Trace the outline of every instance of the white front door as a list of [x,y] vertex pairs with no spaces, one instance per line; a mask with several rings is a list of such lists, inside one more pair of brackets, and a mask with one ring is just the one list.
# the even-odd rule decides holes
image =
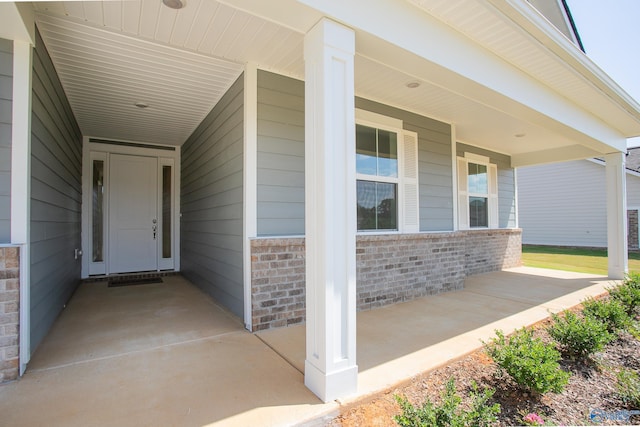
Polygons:
[[128,155],[112,154],[110,158],[109,177],[110,186],[109,217],[109,273],[120,273],[158,270],[158,241],[158,185],[157,158]]

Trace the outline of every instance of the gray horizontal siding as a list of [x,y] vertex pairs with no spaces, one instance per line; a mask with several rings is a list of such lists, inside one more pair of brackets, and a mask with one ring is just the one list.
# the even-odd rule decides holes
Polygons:
[[244,307],[243,286],[243,128],[244,102],[243,77],[241,76],[232,86],[184,144],[182,148],[181,167],[181,270],[183,275],[237,315],[242,316]]
[[0,243],[10,243],[10,230],[11,226],[10,222],[11,200],[11,160],[12,118],[13,66],[13,44],[11,40],[0,39]]
[[451,126],[447,124],[419,115],[360,98],[356,98],[356,107],[365,110],[402,120],[404,129],[418,133],[419,165],[419,187],[420,231],[448,231],[453,229],[452,171]]
[[[304,234],[304,82],[261,70],[258,74],[258,121],[257,186],[258,236],[293,235]],[[451,135],[450,125],[364,99],[356,98],[356,107],[403,120],[405,129],[417,132],[419,140],[420,196],[420,219],[422,231],[453,230]]]
[[511,158],[507,155],[494,152],[462,143],[457,143],[456,149],[458,157],[464,157],[465,152],[481,155],[490,158],[490,162],[497,165],[498,173],[498,191],[499,221],[498,223],[500,228],[513,228],[517,226],[516,209],[516,196],[515,175],[514,170],[511,166]]
[[82,136],[48,53],[39,34],[33,57],[33,75],[31,163],[31,318],[31,349],[35,349],[45,335],[79,283],[80,275],[80,261],[74,259],[74,249],[81,247],[80,235],[81,229],[81,198]]
[[257,170],[257,231],[259,236],[286,235],[305,234],[304,216],[305,185],[304,168],[304,82],[264,71],[258,71],[258,79]]

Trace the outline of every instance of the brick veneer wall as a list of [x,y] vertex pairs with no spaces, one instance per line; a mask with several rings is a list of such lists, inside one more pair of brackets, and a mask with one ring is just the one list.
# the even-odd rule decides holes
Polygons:
[[19,372],[19,247],[0,247],[0,383],[17,379]]
[[[364,310],[410,300],[427,295],[463,288],[465,276],[519,266],[521,258],[521,230],[517,229],[479,230],[439,233],[368,235],[358,235],[356,241],[357,281],[357,310]],[[305,319],[305,253],[304,238],[270,238],[251,240],[252,300],[252,322],[254,331],[303,323]]]
[[627,210],[628,228],[628,248],[631,250],[639,250],[638,221],[638,210]]
[[252,300],[252,326],[254,331],[292,325],[304,322],[305,318],[305,238],[270,238],[251,240]]

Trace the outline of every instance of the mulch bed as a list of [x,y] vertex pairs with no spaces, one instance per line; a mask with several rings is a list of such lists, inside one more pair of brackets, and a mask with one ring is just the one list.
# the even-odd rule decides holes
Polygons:
[[[533,396],[521,390],[507,377],[497,378],[496,366],[482,349],[438,369],[417,376],[400,386],[386,391],[363,403],[343,409],[342,414],[331,422],[331,427],[376,426],[395,426],[393,416],[401,412],[393,397],[401,394],[414,404],[422,404],[427,397],[435,402],[440,402],[440,396],[448,379],[453,377],[464,405],[473,380],[481,387],[490,386],[496,390],[491,403],[499,403],[501,407],[498,426],[521,426],[523,416],[531,412],[541,415],[549,425],[640,425],[640,415],[635,415],[626,421],[608,419],[620,414],[621,410],[639,409],[627,407],[616,393],[616,372],[623,367],[640,371],[640,341],[626,332],[586,362],[562,361],[562,368],[573,373],[564,392],[558,394],[548,393],[543,396]],[[544,340],[550,340],[544,328],[549,320],[534,326],[536,334]]]

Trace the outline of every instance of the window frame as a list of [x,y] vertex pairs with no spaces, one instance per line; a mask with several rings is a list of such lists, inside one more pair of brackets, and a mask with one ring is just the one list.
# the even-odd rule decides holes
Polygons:
[[[396,216],[395,221],[396,225],[396,229],[357,229],[357,233],[397,233],[401,231],[402,205],[400,190],[401,186],[401,173],[403,166],[401,159],[402,154],[403,136],[402,129],[395,128],[382,123],[356,118],[355,124],[389,132],[396,134],[396,144],[397,150],[396,154],[397,160],[397,172],[396,177],[358,173],[356,168],[356,182],[361,181],[380,183],[394,184],[396,196]],[[356,200],[357,198],[357,190],[356,192]]]
[[369,235],[374,234],[389,234],[420,233],[420,208],[419,204],[420,198],[419,175],[420,170],[419,163],[419,136],[417,132],[404,129],[403,120],[360,109],[355,110],[355,124],[395,133],[397,138],[398,177],[388,177],[357,173],[353,185],[357,185],[358,180],[388,184],[394,184],[396,188],[396,229],[356,230],[357,234]]
[[[467,202],[469,215],[469,219],[468,221],[470,229],[488,229],[491,222],[489,218],[491,210],[489,206],[490,202],[490,175],[490,164],[473,160],[469,160],[467,163]],[[483,166],[486,168],[487,182],[487,192],[485,193],[471,192],[469,188],[469,165],[474,165]],[[471,207],[470,205],[472,197],[478,198],[482,198],[486,199],[486,206],[487,212],[486,219],[487,225],[473,226],[471,224]]]
[[[459,181],[461,178],[461,164],[464,163],[464,187],[458,181],[458,204],[462,203],[463,197],[467,207],[458,206],[458,228],[462,230],[474,230],[495,229],[499,228],[498,189],[497,165],[491,162],[490,157],[465,152],[463,157],[458,157],[457,162],[458,169],[457,176]],[[487,193],[483,193],[471,192],[469,188],[468,173],[469,164],[473,164],[485,166],[487,170]],[[470,197],[481,197],[487,199],[487,226],[471,226]],[[462,218],[464,214],[467,218]]]

